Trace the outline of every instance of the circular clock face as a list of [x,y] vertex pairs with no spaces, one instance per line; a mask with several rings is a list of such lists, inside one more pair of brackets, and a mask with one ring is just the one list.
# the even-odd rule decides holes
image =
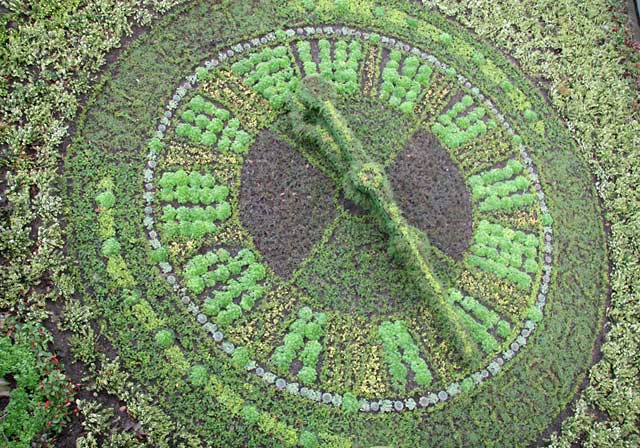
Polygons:
[[[197,320],[230,357],[243,355],[245,368],[278,389],[292,390],[309,399],[333,406],[347,393],[355,392],[364,412],[375,412],[390,401],[398,412],[437,404],[495,376],[526,345],[542,318],[551,272],[552,250],[552,221],[534,162],[507,120],[481,91],[438,59],[398,39],[340,26],[282,30],[222,49],[179,86],[152,141],[145,170],[149,242],[160,258],[159,265]],[[367,374],[360,377],[357,370],[346,376],[344,366],[354,363]]]
[[[604,296],[607,263],[598,205],[587,169],[574,153],[572,137],[530,82],[499,53],[428,10],[400,9],[342,8],[343,2],[282,2],[271,15],[264,5],[249,14],[234,14],[234,27],[217,3],[197,1],[127,52],[92,100],[65,161],[70,222],[68,253],[78,259],[78,294],[94,310],[100,331],[119,358],[109,361],[118,394],[134,397],[131,408],[158,446],[204,446],[214,432],[217,446],[268,446],[274,439],[284,446],[424,446],[475,445],[489,437],[501,446],[516,446],[535,439],[571,398],[590,361]],[[170,435],[156,436],[169,426],[176,430]],[[235,12],[250,6],[238,1]]]

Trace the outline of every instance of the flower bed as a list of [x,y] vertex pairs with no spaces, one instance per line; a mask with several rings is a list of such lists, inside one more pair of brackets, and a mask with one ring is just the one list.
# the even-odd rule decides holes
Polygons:
[[[112,75],[96,88],[65,156],[67,255],[79,262],[65,279],[77,292],[68,295],[65,316],[92,311],[88,319],[99,333],[74,331],[73,356],[90,366],[96,392],[115,396],[145,431],[134,436],[152,447],[210,443],[214,446],[353,446],[385,444],[399,446],[494,443],[509,446],[533,443],[570,400],[589,367],[607,293],[608,268],[605,235],[592,179],[571,134],[533,84],[493,48],[434,12],[405,2],[381,7],[365,2],[264,2],[250,15],[240,2],[221,6],[199,1],[169,16],[121,56]],[[412,194],[402,176],[411,177],[411,157],[394,168],[420,131],[439,143],[439,150],[420,145],[420,151],[445,151],[449,161],[440,168],[446,188],[432,190],[445,203],[454,201],[472,212],[448,215],[467,221],[449,228],[471,229],[456,239],[429,223],[443,219],[430,208],[415,206],[414,199],[431,200],[430,195]],[[289,159],[312,167],[314,185],[322,185],[322,203],[331,213],[308,210],[316,202],[269,200],[274,212],[246,195],[277,184],[284,194],[304,194],[306,169],[279,164],[285,183],[274,183],[249,161],[273,166],[269,151],[254,155],[267,131],[278,148],[297,153]],[[390,189],[402,184],[400,202],[387,202],[386,212],[407,219],[400,228],[423,272],[430,272],[429,289],[417,287],[411,257],[397,257],[404,250],[366,201],[346,189],[345,173],[358,176],[364,186],[389,179]],[[305,76],[316,74],[336,91],[322,99],[331,116],[325,122],[309,120],[301,133],[291,115]],[[370,169],[356,171],[335,153],[360,146]],[[277,230],[302,225],[307,214],[314,226],[301,243]],[[467,339],[472,357],[447,336],[447,322]],[[108,424],[86,427],[85,439],[108,436]],[[272,228],[270,254],[261,253],[263,234]],[[78,408],[87,415],[109,414],[78,401]],[[297,261],[282,269],[276,250]],[[441,160],[439,155],[416,159],[413,164]],[[254,185],[246,179],[253,174],[262,181]],[[445,248],[459,247],[455,257]]]

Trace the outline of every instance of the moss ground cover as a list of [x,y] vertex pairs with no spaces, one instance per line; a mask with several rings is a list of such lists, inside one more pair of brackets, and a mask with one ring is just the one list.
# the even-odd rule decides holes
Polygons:
[[[55,307],[50,323],[69,333],[70,361],[79,363],[92,379],[88,386],[98,399],[81,396],[71,409],[82,415],[82,446],[372,446],[521,446],[542,442],[557,415],[565,409],[588,374],[609,288],[609,263],[601,208],[590,170],[599,167],[575,140],[575,125],[561,121],[557,96],[552,109],[535,85],[499,51],[433,9],[407,2],[264,2],[193,2],[170,12],[125,51],[94,88],[60,168],[64,208],[66,273],[54,275],[58,292],[66,296],[65,308]],[[379,217],[346,191],[330,152],[353,143],[353,139],[388,179],[398,202],[386,208],[408,220],[411,245],[431,248],[427,256],[443,291],[416,288],[416,276],[388,250],[395,227],[380,226]],[[612,388],[597,365],[590,378],[594,381],[556,443],[634,438],[634,428],[599,391],[597,381]],[[285,118],[306,75],[317,75],[334,86],[336,123],[321,129],[320,140],[311,141]],[[456,345],[434,321],[442,318],[432,305],[441,300],[474,348],[473,363],[460,357]],[[44,307],[30,305],[7,293],[6,306],[25,320],[45,319]],[[598,402],[608,410],[610,421],[589,428],[588,408]],[[605,433],[608,427],[621,428],[617,436]]]

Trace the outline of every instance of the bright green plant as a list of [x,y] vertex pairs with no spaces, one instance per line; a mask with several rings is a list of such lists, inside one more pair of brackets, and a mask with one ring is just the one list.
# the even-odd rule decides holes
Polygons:
[[408,332],[404,322],[400,321],[391,322],[386,320],[378,327],[378,336],[382,342],[384,350],[384,358],[388,365],[395,388],[402,389],[406,386],[408,371],[404,364],[408,364],[415,374],[414,378],[417,384],[425,387],[429,387],[432,380],[432,376],[424,360],[420,357],[417,347]]
[[360,408],[360,404],[355,395],[350,392],[346,392],[343,396],[342,404],[342,408],[345,412],[353,414],[357,412]]
[[121,247],[119,242],[113,237],[112,237],[105,240],[102,245],[101,252],[105,257],[110,257],[119,254]]
[[308,431],[303,431],[300,435],[299,440],[299,444],[304,448],[316,448],[320,446],[317,436],[313,433]]
[[243,368],[249,363],[250,359],[250,355],[248,349],[245,347],[240,347],[235,350],[232,356],[231,363],[237,368]]
[[172,331],[166,329],[162,329],[157,332],[155,336],[155,341],[158,346],[162,348],[168,348],[173,344],[174,340],[174,335]]
[[189,379],[192,384],[197,387],[203,387],[207,382],[208,378],[208,374],[206,366],[200,365],[194,365],[190,370],[189,375]]
[[298,317],[289,327],[289,332],[284,339],[284,344],[276,348],[271,358],[273,363],[279,368],[283,370],[288,370],[291,364],[297,357],[302,361],[303,365],[302,369],[297,373],[298,378],[305,384],[311,384],[316,380],[317,376],[316,368],[319,360],[319,356],[323,348],[319,341],[324,334],[324,328],[326,324],[326,316],[322,313],[313,313],[309,307],[302,307],[298,313]]
[[101,207],[105,209],[109,209],[113,207],[115,203],[116,198],[112,191],[103,191],[96,196],[96,201]]

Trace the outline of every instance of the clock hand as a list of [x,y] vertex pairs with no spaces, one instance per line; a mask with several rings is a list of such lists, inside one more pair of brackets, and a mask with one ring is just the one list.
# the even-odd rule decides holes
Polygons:
[[381,165],[373,161],[365,151],[361,143],[353,134],[333,104],[334,94],[332,86],[318,77],[307,77],[298,91],[289,101],[289,114],[293,132],[303,140],[311,141],[319,149],[321,157],[334,172],[336,178],[342,179],[342,186],[346,197],[364,208],[371,210],[378,219],[390,238],[390,247],[395,256],[402,262],[415,279],[415,283],[430,300],[430,305],[442,335],[450,341],[465,361],[474,364],[480,360],[458,316],[445,297],[445,291],[429,260],[431,251],[428,239],[417,229],[408,224],[394,198],[393,191]]

